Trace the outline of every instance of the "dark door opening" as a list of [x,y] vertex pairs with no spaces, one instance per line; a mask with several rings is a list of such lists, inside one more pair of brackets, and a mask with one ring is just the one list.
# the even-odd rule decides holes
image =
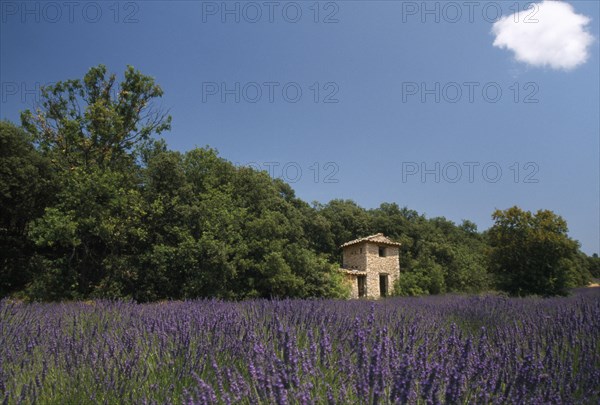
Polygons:
[[388,294],[388,275],[386,274],[380,274],[379,278],[380,290],[380,296],[385,298]]
[[358,285],[358,294],[359,298],[367,296],[366,295],[366,276],[359,276],[357,277]]

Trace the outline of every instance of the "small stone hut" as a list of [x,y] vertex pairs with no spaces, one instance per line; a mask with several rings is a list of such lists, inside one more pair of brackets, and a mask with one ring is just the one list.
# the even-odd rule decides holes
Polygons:
[[378,298],[390,295],[393,289],[394,284],[400,275],[399,254],[400,243],[392,241],[381,233],[376,234],[344,243],[341,247],[343,255],[341,270],[351,288],[351,298]]

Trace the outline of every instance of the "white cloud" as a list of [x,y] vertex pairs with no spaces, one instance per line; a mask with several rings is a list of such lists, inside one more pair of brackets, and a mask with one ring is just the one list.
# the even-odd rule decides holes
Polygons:
[[588,48],[594,42],[594,37],[586,30],[590,20],[587,16],[576,13],[571,5],[563,1],[545,0],[539,3],[534,3],[531,9],[521,11],[512,15],[503,17],[493,25],[492,31],[496,36],[493,45],[500,48],[505,48],[514,52],[516,60],[537,67],[543,67],[548,66],[554,69],[570,70],[586,62],[589,55]]

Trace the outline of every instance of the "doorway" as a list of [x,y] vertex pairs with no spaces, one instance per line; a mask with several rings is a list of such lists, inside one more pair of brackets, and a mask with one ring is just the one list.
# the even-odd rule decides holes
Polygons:
[[359,276],[357,277],[358,285],[358,297],[361,298],[366,296],[366,276]]
[[386,274],[380,274],[379,278],[380,290],[380,296],[383,297],[387,297],[388,293],[388,275]]

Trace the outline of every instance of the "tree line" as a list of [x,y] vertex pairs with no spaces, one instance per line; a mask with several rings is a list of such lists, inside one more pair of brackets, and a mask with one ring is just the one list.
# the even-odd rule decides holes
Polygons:
[[467,220],[458,225],[444,218],[428,218],[413,210],[389,202],[368,210],[349,200],[333,200],[326,204],[308,204],[297,197],[287,183],[251,168],[235,166],[209,147],[182,152],[170,150],[160,135],[170,129],[171,117],[156,104],[164,93],[153,79],[128,66],[120,83],[102,64],[89,70],[83,79],[66,80],[44,88],[36,111],[23,111],[20,127],[7,121],[0,122],[0,297],[10,296],[30,300],[71,300],[97,298],[128,298],[141,302],[202,297],[237,299],[261,297],[345,297],[348,292],[338,271],[342,242],[379,232],[401,242],[401,278],[395,290],[398,295],[439,294],[449,292],[476,293],[495,289],[515,295],[539,294],[546,295],[566,294],[570,288],[587,284],[593,276],[600,277],[600,259],[582,254],[577,242],[568,237],[566,221],[550,211],[527,212],[515,207],[494,213],[494,227],[479,233],[475,224]]

